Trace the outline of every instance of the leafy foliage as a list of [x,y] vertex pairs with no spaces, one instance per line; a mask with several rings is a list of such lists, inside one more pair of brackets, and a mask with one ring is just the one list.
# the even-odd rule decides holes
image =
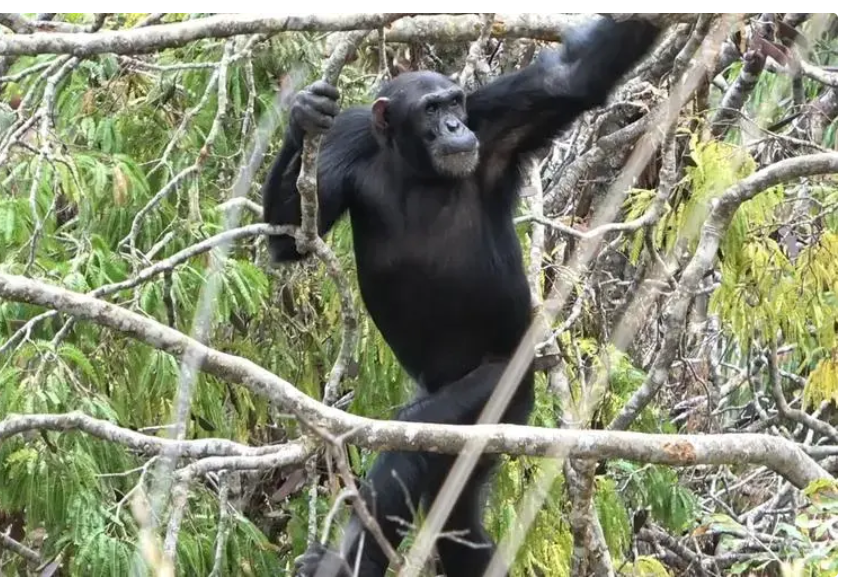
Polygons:
[[[82,293],[125,280],[144,268],[224,229],[224,208],[262,119],[278,112],[278,86],[299,87],[320,75],[325,38],[318,33],[287,33],[256,39],[251,53],[228,63],[226,80],[227,102],[221,119],[213,74],[224,55],[225,41],[204,40],[131,59],[108,54],[81,60],[58,84],[46,139],[37,125],[21,135],[0,170],[0,271],[37,277]],[[749,371],[770,343],[792,348],[778,363],[790,384],[792,404],[808,410],[838,401],[838,187],[811,181],[797,185],[778,185],[741,205],[718,251],[719,286],[708,296],[707,312],[717,320],[726,366]],[[261,240],[234,242],[221,272],[211,275],[211,254],[198,255],[167,273],[108,299],[190,334],[206,284],[216,284],[219,292],[210,318],[209,345],[257,363],[319,399],[339,348],[342,325],[338,292],[319,261],[284,269],[270,267]],[[64,576],[149,575],[131,499],[141,488],[148,460],[118,445],[75,432],[32,432],[0,442],[0,531],[20,523],[24,541],[46,559],[62,558]],[[55,317],[41,320],[19,335],[24,325],[44,311],[26,304],[0,303],[0,369],[0,415],[81,412],[144,432],[165,435],[164,424],[172,419],[181,363],[175,358],[90,323]],[[675,572],[655,554],[630,554],[637,544],[631,521],[637,511],[648,510],[649,522],[679,539],[699,530],[720,535],[730,553],[748,544],[748,528],[714,505],[696,472],[611,460],[597,476],[593,501],[615,569],[625,576],[664,576]],[[681,123],[679,133],[681,175],[656,226],[625,235],[620,246],[633,269],[653,260],[652,251],[681,254],[694,250],[710,200],[756,170],[759,163],[738,129],[717,140],[695,124]],[[303,488],[275,497],[290,478],[273,471],[245,481],[241,501],[232,501],[220,574],[232,576],[282,575],[307,547],[312,510],[319,525],[333,502],[323,483],[316,498]],[[564,473],[540,459],[506,457],[498,472],[487,511],[487,528],[497,541],[519,526],[518,508],[535,483],[549,477],[549,493],[511,567],[516,576],[567,576],[575,553]],[[220,437],[254,445],[278,443],[300,434],[297,426],[248,389],[201,374],[193,393],[188,438]],[[609,383],[589,421],[595,428],[607,425],[647,378],[648,350],[620,351],[594,329],[579,322],[557,336],[573,401],[582,399],[581,379],[606,375]],[[779,548],[780,568],[787,575],[835,575],[838,571],[838,491],[834,483],[811,485],[797,516],[779,515],[773,531],[785,543]],[[410,397],[413,385],[368,317],[360,312],[357,356],[341,386],[351,413],[385,420]],[[220,516],[218,496],[207,480],[193,487],[177,545],[176,573],[206,576],[213,568]],[[50,72],[56,72],[64,56],[17,57],[0,89],[0,147],[7,130],[37,109]],[[745,106],[744,114],[765,126],[794,113],[794,90],[789,77],[765,70]],[[379,53],[372,47],[344,69],[339,82],[343,106],[368,101]],[[678,432],[666,403],[653,402],[638,416],[632,430],[655,433]],[[327,239],[357,291],[350,224],[342,221]],[[556,427],[561,407],[541,374],[532,426]],[[776,554],[761,551],[732,564],[727,574],[766,574]],[[641,217],[657,192],[647,184],[626,194],[624,218]],[[748,409],[762,393],[750,375],[720,406]],[[836,39],[824,34],[807,58],[818,67],[837,64]],[[25,561],[0,550],[0,573],[27,574]],[[352,471],[363,476],[376,454],[350,447]],[[111,16],[112,28],[132,28],[147,15],[120,12]],[[822,84],[803,78],[801,90],[807,101],[822,96]],[[824,128],[822,146],[838,146],[837,119]],[[583,320],[598,318],[607,307],[586,301]],[[37,100],[18,110],[6,109],[6,102],[31,95]],[[92,14],[64,13],[64,22],[90,24]],[[249,197],[257,200],[263,170],[255,176]],[[722,74],[730,84],[740,73],[739,62]],[[516,227],[528,251],[530,223]],[[273,138],[261,168],[265,169],[280,141]],[[555,269],[560,242],[543,260]],[[171,190],[161,192],[186,169],[193,170]],[[175,12],[164,19],[178,22],[196,15]],[[684,393],[683,383],[673,376],[672,392]],[[125,245],[135,225],[134,250]],[[38,65],[49,68],[15,77]],[[753,506],[745,494],[737,505]]]

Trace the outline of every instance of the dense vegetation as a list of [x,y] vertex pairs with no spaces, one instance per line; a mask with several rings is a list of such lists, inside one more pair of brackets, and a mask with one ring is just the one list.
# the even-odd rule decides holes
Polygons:
[[[577,280],[540,353],[548,355],[532,426],[606,429],[660,365],[660,350],[674,333],[680,338],[658,392],[628,429],[663,434],[767,433],[797,444],[833,477],[838,475],[838,185],[835,173],[771,184],[738,206],[678,330],[664,311],[703,236],[711,200],[768,165],[796,157],[838,151],[836,15],[757,14],[734,26],[681,111],[669,141],[675,168],[668,168],[665,142],[647,161],[610,221],[642,221],[641,228],[610,232]],[[17,274],[83,293],[129,281],[104,299],[198,338],[216,350],[248,358],[320,401],[343,340],[342,295],[324,262],[314,259],[284,270],[270,266],[262,236],[237,238],[222,252],[197,254],[154,276],[133,280],[144,269],[230,227],[260,222],[253,205],[224,204],[242,189],[242,173],[260,135],[267,137],[245,198],[253,204],[284,125],[281,95],[318,77],[334,33],[287,32],[204,39],[146,54],[44,54],[0,57],[0,274]],[[0,297],[0,534],[0,574],[124,575],[156,571],[170,504],[159,500],[159,460],[125,443],[84,432],[38,429],[3,434],[13,414],[63,414],[76,411],[147,436],[168,436],[184,392],[191,397],[183,435],[188,439],[222,438],[253,446],[283,443],[303,434],[296,420],[247,387],[205,372],[189,380],[181,359],[99,324]],[[837,574],[838,516],[835,480],[823,479],[800,491],[771,470],[752,464],[676,467],[614,459],[597,465],[569,459],[560,469],[537,457],[509,456],[499,473],[487,513],[489,531],[500,540],[519,524],[520,503],[543,478],[548,493],[512,564],[517,575],[564,575],[607,562],[618,575]],[[719,29],[715,15],[701,15],[698,22],[674,24],[666,46],[608,106],[588,116],[536,166],[519,225],[526,263],[534,268],[536,304],[570,273],[566,265],[586,241],[569,233],[589,228],[640,134],[619,144],[619,132],[645,121],[677,84],[681,53],[698,33]],[[340,487],[320,450],[306,464],[208,473],[192,485],[176,543],[175,573],[185,575],[280,575],[321,531]],[[432,67],[449,74],[469,70],[468,83],[480,83],[527,61],[544,40],[498,38],[498,26],[484,28],[480,40],[447,42],[443,31],[404,42],[367,41],[339,76],[342,105],[367,102],[380,79],[396,68]],[[363,310],[357,292],[349,222],[344,220],[327,239],[358,305],[357,343],[339,387],[336,406],[361,416],[387,420],[413,387]],[[148,23],[146,14],[56,14],[48,22],[80,29],[123,30]],[[351,471],[361,477],[376,453],[349,445]],[[731,116],[725,100],[744,75],[749,86]],[[24,24],[3,17],[0,29],[13,39]],[[168,14],[162,22],[194,21],[203,15]],[[708,37],[698,39],[705,62]]]

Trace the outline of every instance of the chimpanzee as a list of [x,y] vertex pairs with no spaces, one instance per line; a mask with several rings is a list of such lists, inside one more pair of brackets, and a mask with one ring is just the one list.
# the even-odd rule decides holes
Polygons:
[[[580,113],[604,103],[611,89],[654,43],[660,29],[642,20],[615,21],[602,17],[565,33],[561,51],[544,51],[533,64],[501,77],[469,94],[443,75],[428,71],[405,73],[385,84],[372,106],[338,111],[338,90],[324,82],[315,82],[296,96],[283,145],[264,185],[264,219],[274,225],[300,225],[300,201],[296,184],[305,134],[325,132],[318,164],[319,229],[324,235],[347,210],[351,218],[359,287],[368,312],[406,371],[418,383],[423,395],[399,412],[398,420],[474,425],[531,320],[529,289],[512,217],[523,178],[519,164],[533,152],[550,144]],[[385,452],[379,455],[360,493],[395,549],[403,539],[404,525],[391,517],[410,523],[415,505],[431,505],[456,457],[437,453]],[[444,531],[457,531],[468,545],[442,537],[436,545],[442,569],[447,576],[483,575],[495,549],[482,524],[484,489],[496,460],[488,456],[480,463],[454,507]],[[316,543],[298,562],[298,575],[350,575],[356,563],[361,576],[383,576],[389,562],[354,513],[337,554]],[[528,371],[501,421],[524,425],[533,407],[533,371]],[[292,236],[270,236],[268,246],[275,263],[301,259]]]

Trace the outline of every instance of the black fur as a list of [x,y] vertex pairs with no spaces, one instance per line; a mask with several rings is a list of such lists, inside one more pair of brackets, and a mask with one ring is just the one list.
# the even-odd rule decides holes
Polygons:
[[[430,72],[406,73],[389,82],[373,107],[351,108],[337,115],[332,87],[317,82],[297,98],[283,145],[264,188],[265,220],[274,224],[300,224],[300,204],[296,186],[304,133],[326,131],[318,164],[320,233],[326,233],[347,210],[351,217],[360,291],[371,317],[407,372],[420,383],[426,394],[402,410],[397,419],[437,423],[474,424],[531,321],[529,290],[511,215],[522,183],[520,161],[562,133],[581,112],[602,104],[615,84],[653,44],[659,30],[641,21],[614,22],[604,18],[567,33],[562,51],[543,53],[535,63],[478,89],[459,104],[459,87],[442,75]],[[380,454],[361,492],[395,549],[402,540],[402,526],[385,518],[395,516],[412,522],[410,505],[431,504],[455,457],[430,453],[387,452]],[[445,539],[437,543],[443,570],[449,576],[482,575],[495,549],[482,525],[483,491],[495,459],[485,457],[457,503],[445,530],[469,530],[466,538],[483,547],[464,546]],[[298,572],[315,576],[320,568],[345,576],[355,564],[362,526],[354,516],[340,546],[349,565],[322,561],[335,556],[317,544],[301,559]],[[533,373],[529,371],[504,417],[503,423],[525,424],[533,406]],[[359,575],[384,575],[388,563],[372,536],[365,533]],[[294,239],[288,235],[269,238],[270,255],[278,262],[299,260]],[[427,95],[439,97],[437,106],[426,108]]]

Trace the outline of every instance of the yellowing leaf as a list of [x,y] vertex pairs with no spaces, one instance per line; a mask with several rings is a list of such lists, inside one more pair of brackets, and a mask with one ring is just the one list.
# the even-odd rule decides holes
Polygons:
[[817,407],[822,402],[826,400],[831,400],[838,405],[838,357],[822,359],[810,375],[805,390],[803,398],[805,406]]

